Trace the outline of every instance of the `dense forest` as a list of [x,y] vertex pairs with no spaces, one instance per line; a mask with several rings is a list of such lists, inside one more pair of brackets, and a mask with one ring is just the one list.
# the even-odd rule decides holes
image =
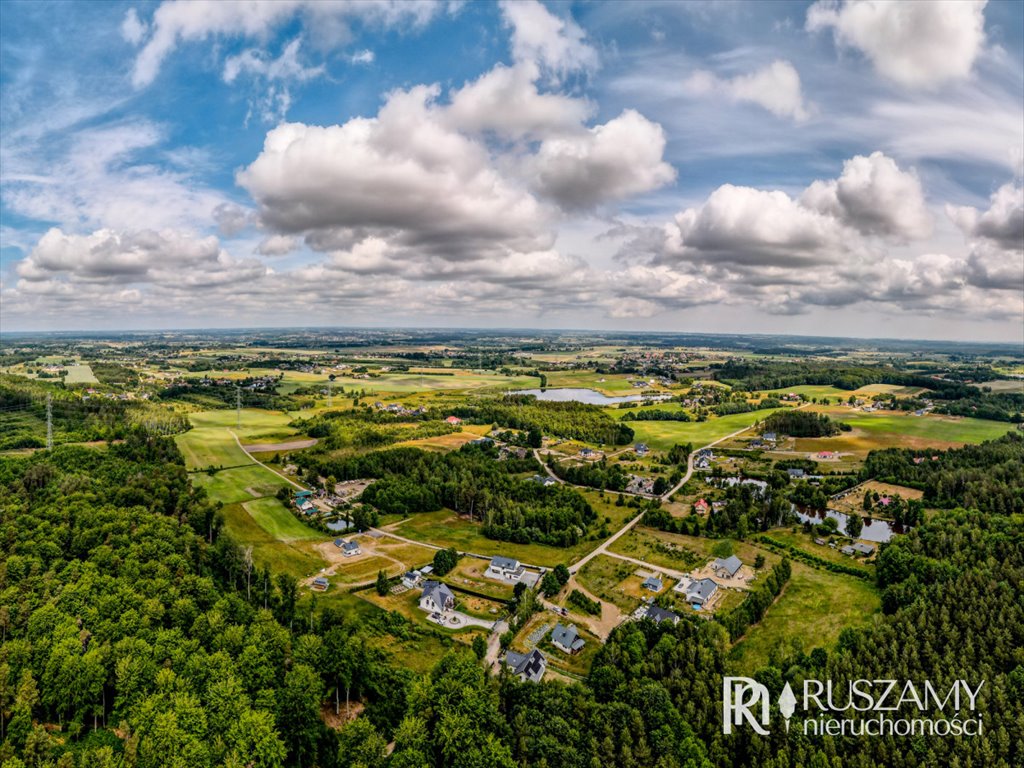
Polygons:
[[0,434],[0,450],[45,447],[47,400],[49,396],[54,444],[121,439],[135,427],[141,427],[152,433],[171,434],[187,430],[189,426],[187,418],[141,400],[122,400],[118,398],[99,396],[86,399],[58,383],[36,381],[24,377],[0,374],[0,415],[3,419]]
[[634,433],[630,427],[610,417],[598,406],[569,401],[565,402],[541,401],[531,395],[508,395],[500,399],[485,401],[478,405],[461,405],[451,410],[454,415],[482,424],[492,423],[503,427],[528,431],[537,430],[543,434],[603,444],[626,445],[632,441]]
[[348,766],[349,757],[339,758],[338,737],[323,724],[321,701],[360,697],[367,703],[367,725],[389,731],[401,719],[410,673],[392,666],[366,642],[363,630],[328,609],[304,617],[293,579],[252,570],[251,563],[223,532],[217,510],[192,488],[173,441],[136,434],[106,449],[65,447],[23,458],[0,458],[0,621],[4,638],[0,651],[0,761],[6,766],[137,766],[141,768],[201,768],[205,766]]
[[559,546],[570,546],[580,541],[597,517],[588,502],[575,490],[559,485],[547,486],[517,477],[517,473],[541,470],[535,458],[499,460],[498,449],[492,445],[470,445],[446,454],[431,453],[415,448],[393,448],[340,459],[313,455],[301,456],[298,460],[313,471],[340,481],[361,478],[378,478],[363,492],[362,501],[387,514],[410,514],[448,508],[483,523],[482,533],[490,538],[521,543],[536,542]]
[[950,451],[898,449],[875,451],[869,455],[861,472],[862,478],[873,478],[922,490],[927,506],[947,508],[963,506],[997,514],[1024,514],[1024,434],[1011,432],[999,439]]

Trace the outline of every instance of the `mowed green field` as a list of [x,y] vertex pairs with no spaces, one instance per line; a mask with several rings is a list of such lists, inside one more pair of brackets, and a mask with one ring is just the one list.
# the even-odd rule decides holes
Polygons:
[[188,470],[203,469],[210,467],[234,467],[254,463],[235,442],[232,431],[245,443],[273,442],[298,433],[287,425],[293,418],[283,412],[254,409],[243,409],[241,413],[241,428],[237,428],[237,417],[234,408],[189,413],[189,417],[194,429],[174,437],[185,458]]
[[842,629],[865,625],[880,608],[880,596],[874,585],[868,581],[812,568],[793,561],[791,577],[784,590],[757,625],[751,627],[731,651],[730,658],[737,671],[748,674],[768,664],[771,653],[778,645],[797,643],[806,653],[815,647],[832,649]]
[[635,433],[634,442],[646,442],[653,450],[669,450],[674,444],[691,442],[695,447],[701,447],[737,431],[750,426],[778,409],[767,409],[751,412],[711,418],[705,422],[637,421],[628,423]]
[[98,384],[99,382],[88,364],[72,365],[67,367],[67,372],[64,378],[64,384]]
[[265,497],[245,502],[243,507],[262,529],[279,541],[285,542],[304,541],[320,541],[328,537],[301,523],[276,497]]
[[[183,454],[195,485],[205,489],[212,500],[222,502],[226,528],[236,543],[242,546],[252,546],[256,564],[300,578],[307,576],[325,565],[324,559],[314,548],[315,543],[329,538],[301,523],[275,496],[279,488],[289,485],[286,480],[254,462],[235,441],[232,430],[244,441],[258,441],[270,436],[293,433],[286,425],[292,418],[285,413],[243,408],[240,430],[236,428],[236,411],[228,409],[190,413],[193,429],[174,438]],[[211,467],[226,467],[211,474],[200,470]]]
[[1013,424],[987,420],[930,414],[923,416],[891,412],[866,412],[844,408],[812,407],[814,411],[826,413],[834,419],[848,424],[852,430],[831,438],[811,439],[796,439],[796,452],[828,450],[866,454],[870,450],[893,447],[916,448],[948,448],[977,443],[997,438],[1014,428]]

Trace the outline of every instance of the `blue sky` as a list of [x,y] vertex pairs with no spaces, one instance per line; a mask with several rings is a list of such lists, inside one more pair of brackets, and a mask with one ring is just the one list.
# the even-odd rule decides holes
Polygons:
[[0,324],[3,330],[92,329],[318,324],[572,327],[741,332],[752,331],[1021,341],[1024,334],[1024,40],[1024,4],[1012,2],[871,3],[347,2],[170,3],[0,3]]

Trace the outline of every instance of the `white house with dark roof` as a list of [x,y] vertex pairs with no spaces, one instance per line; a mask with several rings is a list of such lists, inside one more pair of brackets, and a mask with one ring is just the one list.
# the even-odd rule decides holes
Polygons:
[[402,585],[409,589],[415,588],[420,585],[422,578],[421,572],[417,570],[411,570],[402,575]]
[[506,581],[517,582],[521,580],[525,572],[524,568],[518,560],[502,556],[494,556],[484,574],[491,578]]
[[552,644],[557,648],[568,654],[574,654],[579,652],[585,646],[585,641],[579,635],[578,631],[575,626],[571,625],[566,627],[558,623],[555,627],[551,635]]
[[521,681],[540,682],[546,672],[547,660],[541,652],[535,649],[527,654],[521,654],[510,650],[506,652],[505,663],[514,675],[518,676]]
[[713,561],[711,568],[714,573],[721,578],[733,578],[739,571],[743,564],[741,560],[734,555],[727,558],[720,558]]
[[352,540],[344,542],[341,547],[343,556],[348,557],[355,556],[361,554],[361,548],[357,541]]
[[449,587],[441,582],[431,580],[423,583],[423,590],[419,602],[419,608],[429,613],[443,613],[455,608],[455,598]]

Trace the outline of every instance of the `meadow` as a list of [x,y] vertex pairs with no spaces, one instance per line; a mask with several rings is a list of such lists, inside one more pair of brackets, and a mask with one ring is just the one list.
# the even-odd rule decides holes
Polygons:
[[629,425],[635,432],[634,442],[645,442],[654,450],[668,450],[675,444],[691,443],[696,447],[701,447],[739,430],[749,427],[778,409],[766,409],[720,417],[711,417],[704,422],[644,421],[629,422]]
[[89,364],[67,365],[67,372],[64,378],[65,385],[73,385],[77,384],[84,385],[90,385],[99,384],[99,380],[95,376]]
[[835,419],[849,425],[853,429],[830,438],[800,438],[795,440],[795,452],[812,452],[826,450],[864,454],[871,450],[893,447],[914,448],[951,448],[997,438],[1014,428],[1013,424],[988,420],[930,414],[918,417],[908,413],[858,411],[847,408],[812,407],[813,410],[826,413]]
[[864,626],[880,608],[880,597],[874,585],[867,581],[849,576],[816,569],[794,561],[792,565],[792,576],[782,592],[759,623],[751,627],[732,649],[730,659],[737,672],[748,674],[767,665],[776,649],[798,646],[807,653],[815,647],[832,648],[842,630],[851,627]]

